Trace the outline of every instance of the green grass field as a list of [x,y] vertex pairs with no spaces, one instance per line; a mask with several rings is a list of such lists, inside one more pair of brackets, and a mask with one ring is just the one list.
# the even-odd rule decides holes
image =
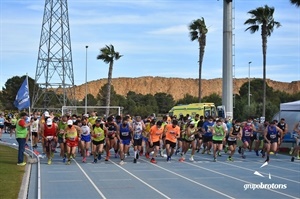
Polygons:
[[17,166],[17,156],[18,151],[17,150],[7,146],[0,145],[0,198],[3,199],[17,199],[21,185],[23,176],[25,171],[25,166]]

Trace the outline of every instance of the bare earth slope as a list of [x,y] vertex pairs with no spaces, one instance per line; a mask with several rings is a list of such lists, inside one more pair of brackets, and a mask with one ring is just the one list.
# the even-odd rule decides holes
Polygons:
[[[153,94],[160,92],[171,94],[175,100],[183,98],[185,94],[189,94],[193,96],[197,96],[198,94],[197,90],[198,84],[198,79],[171,78],[159,77],[154,77],[146,76],[148,77],[126,78],[113,78],[112,84],[117,94],[125,96],[130,91],[131,91],[145,95],[146,94]],[[290,82],[292,83],[280,82],[267,79],[267,84],[275,90],[284,91],[290,94],[300,92],[300,81]],[[216,93],[221,96],[222,94],[222,78],[217,78],[219,79],[202,80],[202,89],[203,97],[211,94]],[[107,78],[88,82],[88,93],[89,93],[96,97],[99,90],[106,82],[107,84]],[[75,90],[77,99],[80,100],[84,99],[85,95],[85,84],[76,86]],[[241,86],[248,81],[247,77],[243,79],[234,79],[234,93],[238,93]]]

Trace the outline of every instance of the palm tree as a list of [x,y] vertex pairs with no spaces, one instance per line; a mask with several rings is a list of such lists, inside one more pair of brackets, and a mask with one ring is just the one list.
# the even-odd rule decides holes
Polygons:
[[262,45],[263,57],[263,111],[262,116],[265,117],[266,96],[266,63],[267,43],[267,37],[271,36],[272,31],[273,33],[274,27],[278,28],[282,25],[278,22],[274,20],[273,15],[275,10],[274,7],[269,7],[266,5],[263,7],[259,7],[255,9],[248,12],[248,14],[251,14],[251,18],[245,21],[243,25],[250,25],[245,31],[249,30],[251,34],[255,33],[256,32],[261,28]]
[[109,64],[108,77],[107,91],[106,102],[106,107],[107,105],[106,112],[106,116],[110,115],[109,114],[109,109],[110,103],[111,87],[112,79],[112,75],[114,60],[117,60],[123,56],[124,55],[120,55],[119,52],[116,52],[113,45],[106,45],[106,46],[100,49],[100,53],[97,57],[97,59],[103,60],[105,63]]
[[290,0],[290,2],[296,6],[296,7],[300,7],[300,0]]
[[199,44],[199,76],[198,89],[198,93],[199,103],[201,103],[201,88],[202,64],[205,50],[206,42],[206,35],[208,31],[207,27],[206,26],[204,18],[203,17],[200,19],[195,20],[189,25],[190,35],[191,41],[197,40]]

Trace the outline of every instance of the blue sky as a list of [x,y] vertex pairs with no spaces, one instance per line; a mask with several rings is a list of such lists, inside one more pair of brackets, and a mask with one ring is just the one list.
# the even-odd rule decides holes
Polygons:
[[[203,66],[203,79],[222,78],[222,35],[223,1],[211,0],[80,0],[68,0],[75,84],[79,85],[85,83],[86,44],[89,46],[87,53],[88,81],[107,78],[108,66],[103,62],[96,59],[100,48],[106,45],[113,44],[123,57],[114,64],[113,77],[130,77],[153,76],[192,78],[198,78],[198,42],[190,42],[188,27],[189,23],[196,19],[204,17],[208,30]],[[260,32],[253,34],[244,30],[248,27],[242,24],[251,16],[247,12],[258,7],[266,5],[275,7],[274,19],[281,23],[282,27],[275,29],[272,35],[268,40],[267,59],[267,77],[277,81],[288,82],[300,80],[300,9],[290,4],[289,0],[234,0],[235,27],[234,31],[235,51],[235,78],[248,78],[248,62],[251,61],[251,77],[262,78],[262,48]],[[14,76],[21,76],[27,74],[34,79],[35,73],[45,0],[0,0],[0,88],[10,78]]]

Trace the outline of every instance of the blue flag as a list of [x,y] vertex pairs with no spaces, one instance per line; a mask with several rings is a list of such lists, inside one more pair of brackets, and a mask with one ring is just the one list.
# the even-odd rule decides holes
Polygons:
[[29,88],[28,82],[28,78],[26,78],[22,84],[16,96],[14,103],[15,107],[17,107],[19,111],[20,110],[27,108],[31,107],[30,106]]

